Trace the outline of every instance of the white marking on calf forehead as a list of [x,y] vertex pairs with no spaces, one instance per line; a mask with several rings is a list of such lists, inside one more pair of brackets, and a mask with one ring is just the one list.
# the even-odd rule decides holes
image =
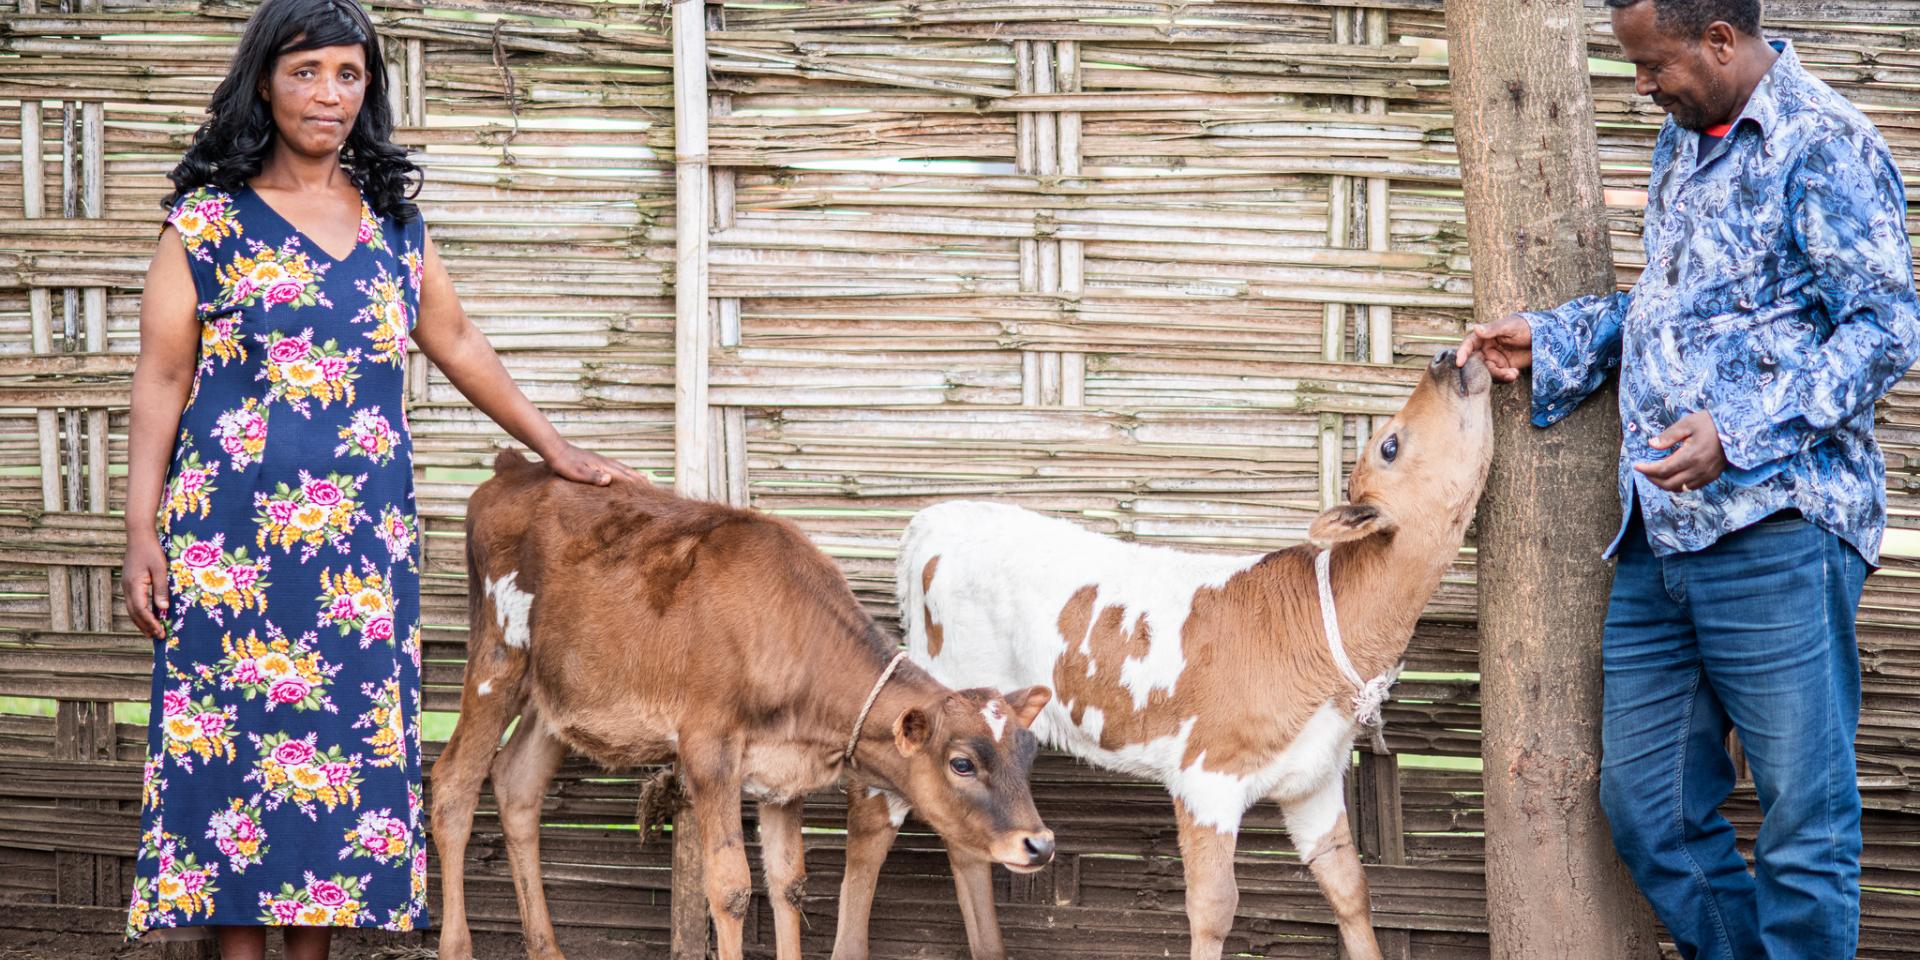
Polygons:
[[493,604],[497,624],[502,628],[505,642],[508,646],[523,649],[528,646],[530,639],[530,609],[534,598],[532,594],[519,589],[514,582],[517,577],[517,571],[511,571],[498,578],[488,579],[485,583],[485,592]]
[[993,740],[997,742],[1003,740],[1008,718],[1006,714],[1002,711],[998,699],[988,702],[982,709],[981,714],[991,730]]
[[491,691],[491,684],[490,680],[482,680],[476,688],[476,694],[479,696],[487,696]]

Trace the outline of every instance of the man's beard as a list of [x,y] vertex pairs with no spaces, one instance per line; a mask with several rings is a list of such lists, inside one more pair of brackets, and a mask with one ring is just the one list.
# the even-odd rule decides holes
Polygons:
[[[1667,109],[1676,123],[1683,128],[1695,132],[1700,132],[1722,121],[1721,116],[1729,107],[1722,82],[1717,75],[1709,75],[1704,92],[1704,105],[1685,101],[1674,101]],[[1728,121],[1734,118],[1726,117]]]

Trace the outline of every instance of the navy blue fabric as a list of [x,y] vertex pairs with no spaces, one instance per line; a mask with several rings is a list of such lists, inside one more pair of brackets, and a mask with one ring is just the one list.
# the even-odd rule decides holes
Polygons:
[[189,253],[202,333],[198,364],[173,454],[158,530],[170,565],[166,637],[156,642],[149,744],[142,801],[143,837],[126,932],[131,939],[151,928],[207,924],[413,927],[427,922],[420,780],[418,544],[410,442],[403,403],[407,341],[417,315],[425,226],[377,216],[362,198],[360,228],[352,249],[337,259],[295,228],[250,188],[231,194],[204,187],[180,199],[168,216]]

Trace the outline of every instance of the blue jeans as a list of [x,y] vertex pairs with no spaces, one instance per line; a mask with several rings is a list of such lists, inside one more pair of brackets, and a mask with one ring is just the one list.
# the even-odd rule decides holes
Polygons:
[[[1854,747],[1861,693],[1854,620],[1868,565],[1845,541],[1799,518],[1768,521],[1734,532],[1704,550],[1659,558],[1651,553],[1637,511],[1619,551],[1604,636],[1604,711],[1601,797],[1618,851],[1687,960],[1851,960],[1858,936],[1861,826]],[[1736,782],[1725,736],[1736,729],[1751,767],[1763,816],[1752,874],[1736,847],[1735,830],[1718,809]]]

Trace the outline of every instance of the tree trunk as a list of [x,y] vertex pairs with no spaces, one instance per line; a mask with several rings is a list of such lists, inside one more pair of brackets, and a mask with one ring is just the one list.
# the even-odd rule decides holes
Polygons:
[[[1489,926],[1494,960],[1616,960],[1659,956],[1651,913],[1619,863],[1598,798],[1601,706],[1601,636],[1612,572],[1600,556],[1620,522],[1614,478],[1620,427],[1614,389],[1603,390],[1549,431],[1530,426],[1530,380],[1495,389],[1495,460],[1478,515],[1481,652]],[[1487,321],[1517,309],[1553,307],[1579,295],[1611,291],[1614,283],[1599,169],[1580,0],[1448,0],[1446,7],[1456,132],[1462,166],[1477,314]]]

